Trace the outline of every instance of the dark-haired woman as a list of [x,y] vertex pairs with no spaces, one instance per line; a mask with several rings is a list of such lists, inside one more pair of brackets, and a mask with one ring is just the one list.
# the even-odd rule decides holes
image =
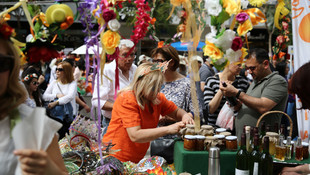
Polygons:
[[38,79],[38,75],[35,73],[30,73],[23,77],[22,78],[22,82],[23,82],[25,86],[29,96],[28,97],[26,100],[26,104],[31,107],[33,108],[43,106],[41,93],[40,92],[38,88],[39,84]]

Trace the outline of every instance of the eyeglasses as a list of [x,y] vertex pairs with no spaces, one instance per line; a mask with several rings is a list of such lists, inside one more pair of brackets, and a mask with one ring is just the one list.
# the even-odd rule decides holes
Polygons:
[[14,58],[13,56],[0,54],[0,72],[5,72],[9,70],[12,70],[14,63]]
[[34,84],[32,85],[39,85],[39,82],[34,81],[30,83]]
[[65,70],[62,68],[55,68],[57,69],[55,70],[60,72]]
[[154,59],[151,61],[154,63],[161,63],[165,62],[165,60],[159,59],[156,60]]
[[135,58],[135,53],[131,53],[129,56],[127,53],[124,53],[118,57],[125,58],[130,58],[128,57],[132,58]]
[[246,65],[245,69],[248,70],[254,71],[255,70],[257,66],[253,66],[247,67]]

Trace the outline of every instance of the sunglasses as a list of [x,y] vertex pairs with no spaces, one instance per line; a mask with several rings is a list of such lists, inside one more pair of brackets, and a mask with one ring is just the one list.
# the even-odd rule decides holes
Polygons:
[[30,83],[34,84],[32,85],[39,85],[39,82],[34,81]]
[[13,56],[0,54],[0,72],[5,72],[13,69],[14,62],[14,58]]
[[55,68],[57,69],[55,70],[60,72],[65,70],[62,68]]
[[245,69],[248,70],[254,71],[255,70],[257,66],[253,66],[247,67],[246,65]]
[[166,61],[161,59],[154,60],[153,58],[152,62],[155,63],[162,63]]

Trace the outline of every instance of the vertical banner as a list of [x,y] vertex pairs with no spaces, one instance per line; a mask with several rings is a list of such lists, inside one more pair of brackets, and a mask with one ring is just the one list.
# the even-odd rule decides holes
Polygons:
[[[295,71],[304,64],[310,61],[310,4],[310,0],[292,0],[292,22],[293,38],[294,60],[294,69]],[[309,120],[310,114],[309,110],[297,110],[297,115],[298,131],[299,135],[303,140],[308,142],[310,127]],[[297,109],[301,107],[301,101],[296,97],[296,107]]]

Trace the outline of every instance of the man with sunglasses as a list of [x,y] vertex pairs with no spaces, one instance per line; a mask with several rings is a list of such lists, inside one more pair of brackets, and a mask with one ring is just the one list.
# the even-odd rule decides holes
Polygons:
[[[275,110],[280,111],[284,111],[288,95],[287,87],[287,83],[285,79],[276,72],[272,72],[270,68],[269,61],[269,57],[267,51],[258,47],[257,49],[250,51],[249,56],[246,62],[246,68],[252,76],[254,80],[248,89],[246,93],[242,92],[231,85],[227,82],[227,87],[223,87],[223,85],[220,85],[220,88],[224,95],[228,97],[234,96],[242,103],[242,107],[241,107],[235,120],[236,134],[240,140],[244,125],[254,127],[256,124],[259,117],[266,112]],[[263,119],[267,124],[271,124],[273,127],[275,123],[280,123],[281,119],[281,116],[275,116],[269,115]]]
[[[94,91],[92,99],[92,104],[94,107],[100,107],[101,113],[103,117],[102,122],[103,127],[107,127],[109,124],[113,107],[115,94],[115,81],[116,83],[115,76],[116,68],[118,68],[119,74],[119,88],[121,89],[128,86],[133,79],[135,71],[137,67],[133,64],[135,57],[135,53],[136,49],[131,50],[132,47],[134,47],[134,43],[130,40],[126,39],[122,39],[119,45],[119,49],[118,66],[116,66],[116,60],[114,60],[110,63],[106,64],[104,68],[103,73],[102,80],[99,76],[99,95],[97,92],[97,87],[98,83],[97,81],[97,77],[95,78],[94,87]],[[99,105],[98,98],[100,102],[100,106]],[[106,133],[106,130],[102,132]]]

